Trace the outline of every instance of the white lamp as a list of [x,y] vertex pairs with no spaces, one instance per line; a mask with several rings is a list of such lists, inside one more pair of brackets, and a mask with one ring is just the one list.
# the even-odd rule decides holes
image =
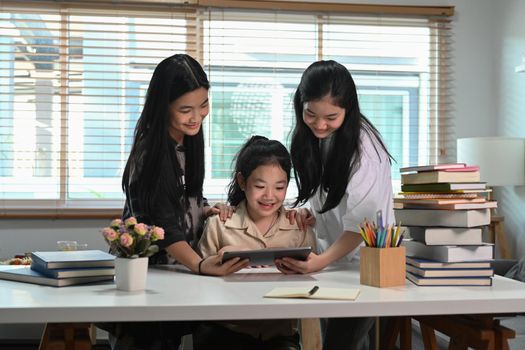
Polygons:
[[[487,182],[487,186],[520,186],[525,184],[525,139],[520,138],[498,137],[474,137],[458,139],[457,146],[457,161],[472,165],[478,165],[480,168],[481,181]],[[489,226],[489,242],[495,243],[499,246],[500,256],[504,259],[510,258],[511,256],[508,246],[503,224],[504,216],[498,215],[494,209],[491,214],[491,223]]]
[[457,144],[457,161],[461,163],[466,163],[469,165],[478,165],[480,168],[481,181],[486,182],[490,186],[518,186],[525,185],[525,139],[520,138],[500,137],[471,137],[469,138],[459,138]]

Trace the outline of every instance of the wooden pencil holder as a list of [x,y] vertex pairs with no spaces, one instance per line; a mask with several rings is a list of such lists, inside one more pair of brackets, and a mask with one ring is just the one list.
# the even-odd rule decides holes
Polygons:
[[360,248],[360,283],[376,287],[388,287],[405,285],[406,269],[405,265],[406,261],[406,257],[405,246],[388,248],[364,247]]

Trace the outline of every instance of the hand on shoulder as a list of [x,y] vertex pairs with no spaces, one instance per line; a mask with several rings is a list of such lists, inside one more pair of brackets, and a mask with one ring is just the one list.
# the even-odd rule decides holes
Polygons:
[[296,209],[288,209],[285,211],[285,215],[289,221],[292,225],[296,223],[299,228],[304,232],[308,231],[308,227],[313,227],[316,221],[315,217],[309,209],[305,208],[300,208]]
[[209,208],[205,212],[205,217],[209,217],[214,215],[218,215],[221,221],[224,222],[228,219],[231,218],[236,208],[232,206],[227,205],[226,203],[219,202],[210,207],[206,207]]

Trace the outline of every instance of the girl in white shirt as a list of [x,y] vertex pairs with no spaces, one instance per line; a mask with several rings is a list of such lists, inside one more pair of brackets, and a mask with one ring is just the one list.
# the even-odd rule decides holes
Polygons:
[[[319,271],[339,259],[352,259],[363,241],[356,227],[366,218],[374,218],[377,211],[382,210],[384,225],[395,222],[393,210],[391,174],[390,170],[391,158],[377,130],[367,118],[360,112],[355,84],[348,70],[342,65],[334,61],[318,61],[309,66],[304,72],[294,97],[296,121],[292,134],[291,154],[298,190],[297,204],[303,204],[308,201],[316,219],[315,227],[321,254],[312,253],[306,262],[287,258],[276,261],[280,270],[285,273],[309,273]],[[323,349],[362,349],[366,341],[366,336],[373,323],[371,319],[353,319],[328,319]]]

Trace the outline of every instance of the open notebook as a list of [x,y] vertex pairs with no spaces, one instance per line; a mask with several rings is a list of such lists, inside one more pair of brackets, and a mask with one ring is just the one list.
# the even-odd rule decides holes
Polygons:
[[315,299],[338,300],[354,300],[358,297],[360,290],[356,288],[340,288],[318,287],[317,286],[312,288],[306,287],[276,287],[263,296],[267,298],[304,298]]

